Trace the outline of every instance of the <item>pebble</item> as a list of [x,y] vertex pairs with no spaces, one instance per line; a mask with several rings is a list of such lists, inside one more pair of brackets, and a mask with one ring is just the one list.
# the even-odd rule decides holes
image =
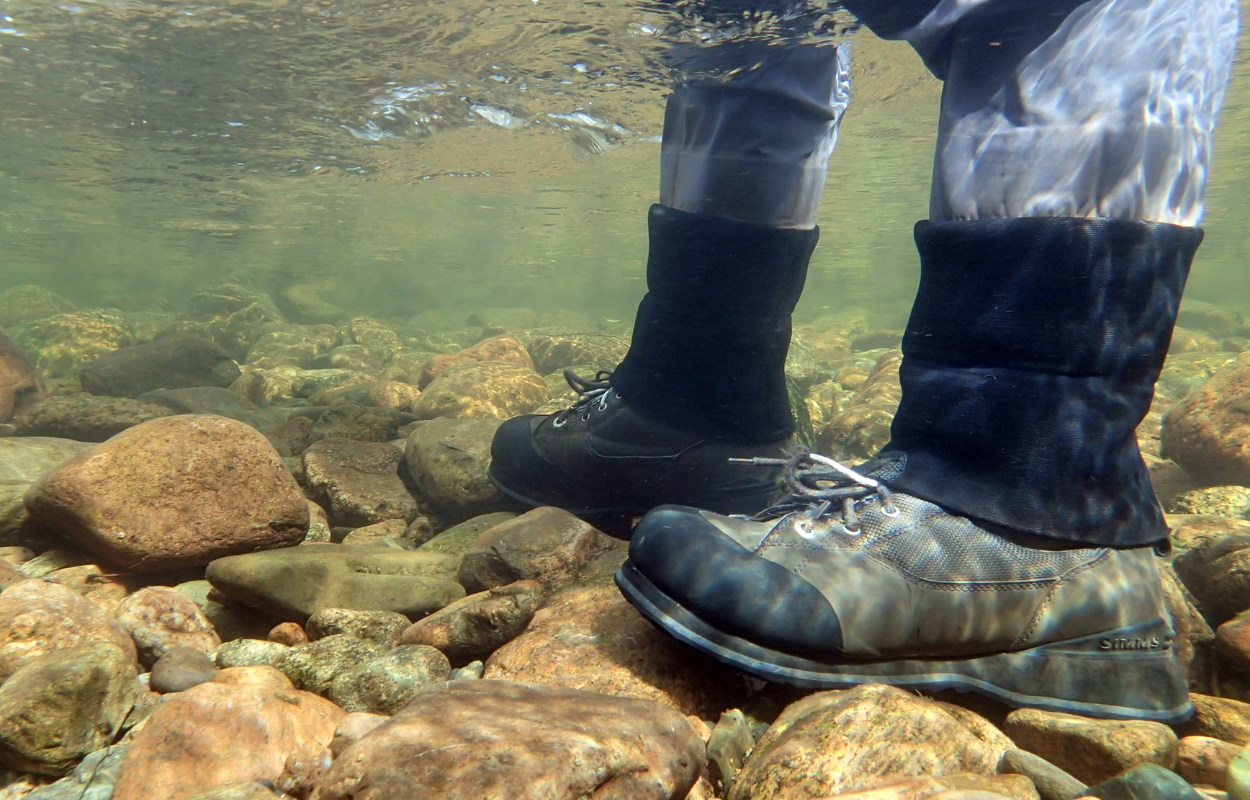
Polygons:
[[289,647],[307,643],[310,639],[303,627],[294,622],[283,622],[271,629],[266,639]]
[[754,738],[742,712],[736,708],[722,713],[707,742],[708,766],[708,776],[713,786],[722,797],[727,794],[735,777],[755,744]]
[[484,672],[484,664],[480,661],[474,661],[459,668],[453,669],[449,676],[449,680],[471,680],[482,679]]
[[216,670],[210,657],[202,650],[196,647],[176,646],[164,653],[151,668],[149,683],[152,691],[163,694],[183,691],[192,687],[212,680]]

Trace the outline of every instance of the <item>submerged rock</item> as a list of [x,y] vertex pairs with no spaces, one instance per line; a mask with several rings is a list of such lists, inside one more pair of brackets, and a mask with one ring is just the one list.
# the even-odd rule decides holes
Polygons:
[[470,595],[457,601],[404,629],[399,637],[400,643],[428,645],[437,648],[454,664],[460,665],[485,658],[523,632],[542,602],[542,586],[535,581],[525,580]]
[[622,597],[616,586],[598,586],[571,590],[553,597],[536,613],[522,634],[496,651],[486,663],[484,678],[560,686],[657,701],[679,709],[685,714],[711,716],[741,703],[745,687],[731,669],[692,651],[648,622]]
[[890,426],[902,394],[897,372],[902,358],[900,351],[890,351],[879,359],[872,371],[845,408],[816,433],[817,450],[839,460],[854,463],[873,458],[890,439]]
[[473,548],[477,540],[483,532],[518,516],[512,512],[494,512],[473,517],[452,527],[447,529],[423,543],[418,549],[443,553],[456,556],[462,556]]
[[959,773],[993,776],[1004,753],[1013,747],[1010,740],[985,720],[970,712],[920,698],[896,688],[870,684],[850,691],[819,692],[789,705],[760,739],[733,784],[728,800],[780,800],[797,797],[827,797],[915,776],[938,777]]
[[334,525],[358,527],[393,519],[412,520],[418,515],[416,503],[397,474],[404,454],[397,448],[387,443],[360,442],[335,438],[316,442],[305,451],[303,459],[308,485],[315,495],[326,499],[331,521]]
[[1162,434],[1163,455],[1176,461],[1188,472],[1203,483],[1221,485],[1250,485],[1250,451],[1246,444],[1250,437],[1250,352],[1240,355],[1181,401],[1164,416]]
[[402,349],[402,345],[397,334],[377,320],[369,317],[358,317],[351,320],[348,326],[349,335],[355,344],[366,348],[373,353],[375,357],[385,364],[391,361]]
[[422,419],[432,419],[436,417],[459,418],[486,418],[505,419],[529,412],[551,399],[549,386],[531,367],[509,363],[492,361],[480,361],[453,366],[423,389],[421,396],[413,406],[413,414]]
[[336,634],[309,643],[288,648],[273,666],[287,676],[295,687],[326,696],[336,678],[379,656],[384,652],[383,648],[373,642],[346,634]]
[[167,408],[126,398],[100,397],[84,394],[49,397],[28,407],[14,422],[19,436],[54,437],[89,442],[103,442],[124,431],[148,421],[172,415]]
[[48,437],[0,438],[0,544],[13,545],[38,535],[29,524],[29,516],[22,499],[30,486],[57,466],[89,449],[91,444],[72,440]]
[[44,397],[44,389],[41,380],[24,352],[0,328],[0,423],[6,422],[16,414],[22,412]]
[[459,570],[459,581],[469,592],[478,592],[518,581],[538,581],[547,594],[568,586],[577,580],[585,566],[598,554],[610,548],[612,540],[589,524],[567,512],[553,507],[540,507],[496,526],[481,534],[471,549],[464,554]]
[[208,654],[196,647],[176,646],[164,652],[151,668],[149,684],[153,692],[166,693],[183,691],[211,680],[217,670]]
[[371,793],[388,798],[428,796],[448,800],[574,800],[595,795],[646,800],[683,800],[698,778],[705,763],[702,740],[681,713],[649,701],[611,697],[564,688],[532,686],[499,681],[457,681],[421,692],[389,721],[378,725],[346,748],[318,784],[311,800],[346,800]]
[[505,505],[505,500],[490,482],[487,473],[490,461],[490,449],[494,434],[502,421],[491,419],[434,419],[413,431],[406,443],[405,456],[410,474],[419,488],[422,497],[436,508],[452,517],[461,519],[496,511]]
[[0,294],[0,328],[9,328],[29,322],[76,311],[76,306],[69,300],[40,286],[28,284],[11,287]]
[[63,586],[38,580],[26,580],[0,592],[0,681],[6,679],[27,664],[42,656],[56,651],[99,642],[109,643],[121,649],[130,661],[137,660],[135,646],[129,634],[101,607]]
[[162,406],[177,414],[215,414],[242,421],[259,410],[255,404],[240,394],[229,389],[211,386],[189,388],[162,390],[147,392],[136,398],[142,402]]
[[88,754],[111,742],[134,702],[137,689],[137,672],[128,653],[108,642],[96,642],[49,653],[31,661],[9,677],[0,688],[0,761],[16,769],[50,775],[63,775]]
[[385,648],[391,648],[411,623],[403,614],[387,611],[359,610],[340,608],[324,608],[309,616],[307,624],[308,639],[313,641],[334,635],[345,634],[371,641]]
[[1098,720],[1067,714],[1022,708],[1008,715],[1003,730],[1020,748],[1039,755],[1087,784],[1097,784],[1141,764],[1152,763],[1170,769],[1176,765],[1179,741],[1175,733],[1167,726],[1159,722]]
[[220,683],[213,681],[167,697],[135,735],[118,775],[114,800],[182,800],[212,789],[240,783],[280,780],[289,761],[317,762],[321,759],[344,712],[335,705],[311,693],[288,688]]
[[65,313],[23,323],[10,328],[7,332],[29,357],[40,374],[47,380],[74,383],[82,366],[105,354],[136,343],[133,326],[130,320],[115,311],[104,310]]
[[1250,513],[1250,488],[1239,486],[1218,486],[1191,490],[1181,494],[1172,501],[1169,511],[1175,514],[1185,514],[1208,515],[1246,519]]
[[32,486],[24,499],[33,519],[122,569],[146,572],[203,564],[224,555],[294,544],[303,540],[309,521],[308,507],[300,489],[264,436],[242,423],[213,415],[186,415],[154,420],[125,432],[58,467]]
[[1144,764],[1088,789],[1087,795],[1102,800],[1201,800],[1202,796],[1182,778],[1169,770],[1154,764]]
[[390,715],[397,713],[420,691],[432,685],[449,679],[451,668],[446,656],[433,647],[418,645],[403,645],[339,675],[334,680],[329,691],[329,698],[348,712],[369,712]]
[[122,743],[97,750],[87,755],[68,776],[25,795],[24,800],[111,800],[118,769],[128,749],[128,744]]
[[562,334],[544,334],[533,337],[527,343],[528,353],[533,356],[533,366],[539,374],[547,375],[578,366],[587,367],[585,377],[592,377],[597,370],[613,370],[623,359],[629,347],[629,340],[623,337],[594,332],[581,332]]
[[398,438],[398,428],[416,419],[413,415],[390,408],[364,407],[351,403],[343,403],[331,407],[319,415],[308,435],[312,442],[332,438],[341,438],[364,442],[391,442]]
[[1224,786],[1231,760],[1244,748],[1214,738],[1202,736],[1185,736],[1179,743],[1176,772],[1189,783],[1201,783],[1216,786]]
[[206,654],[212,652],[222,643],[210,622],[191,599],[172,588],[158,586],[141,589],[121,602],[115,613],[116,619],[131,636],[137,645],[140,662],[149,668],[173,649],[190,648]]
[[303,620],[324,608],[391,611],[422,617],[464,596],[464,589],[455,580],[459,558],[430,552],[324,544],[227,557],[213,562],[206,571],[208,579],[223,595],[288,620]]
[[240,375],[239,368],[226,351],[212,341],[190,336],[170,336],[151,343],[135,345],[104,354],[83,366],[79,374],[83,390],[95,395],[135,398],[146,392],[162,389],[176,389],[206,386],[229,387]]

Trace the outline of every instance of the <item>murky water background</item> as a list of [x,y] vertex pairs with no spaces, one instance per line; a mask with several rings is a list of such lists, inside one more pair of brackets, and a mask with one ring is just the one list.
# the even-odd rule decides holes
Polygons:
[[[181,308],[194,287],[214,278],[239,277],[266,287],[312,282],[348,312],[399,319],[429,308],[501,307],[574,308],[593,317],[629,317],[643,288],[646,207],[655,200],[664,95],[680,73],[662,56],[672,43],[774,29],[785,21],[749,16],[737,26],[700,24],[696,6],[625,0],[447,0],[424,2],[240,0],[0,0],[0,287],[37,282],[87,307]],[[939,87],[906,45],[881,42],[862,30],[855,34],[854,101],[832,161],[821,216],[822,235],[800,316],[853,303],[904,318],[918,269],[909,230],[925,213]],[[1204,246],[1195,265],[1189,296],[1250,312],[1250,227],[1244,223],[1250,203],[1250,55],[1243,44],[1218,135]],[[849,17],[816,9],[803,24],[839,36]]]

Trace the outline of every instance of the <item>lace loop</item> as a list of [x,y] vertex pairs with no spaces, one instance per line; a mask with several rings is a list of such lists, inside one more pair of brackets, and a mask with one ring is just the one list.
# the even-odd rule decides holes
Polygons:
[[558,412],[552,419],[552,427],[562,427],[573,412],[581,412],[580,419],[584,422],[589,420],[592,404],[600,411],[606,411],[608,399],[613,390],[610,381],[613,373],[608,370],[599,370],[592,379],[582,378],[570,369],[563,369],[563,375],[569,385],[580,397],[568,407]]
[[806,447],[799,447],[788,458],[730,458],[730,462],[761,466],[782,466],[781,485],[787,497],[753,517],[758,520],[772,519],[792,513],[801,512],[807,525],[826,516],[835,503],[840,505],[843,526],[848,534],[857,535],[862,531],[861,512],[858,507],[864,500],[874,496],[878,499],[882,513],[888,517],[897,517],[902,512],[893,502],[892,493],[883,481],[858,472],[833,459],[812,453]]

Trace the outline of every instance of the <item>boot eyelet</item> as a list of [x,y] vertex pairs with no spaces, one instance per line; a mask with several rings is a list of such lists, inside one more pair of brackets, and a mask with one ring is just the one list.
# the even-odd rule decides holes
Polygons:
[[585,422],[589,420],[590,418],[590,413],[588,412],[586,413],[580,417],[581,421]]
[[565,425],[567,420],[563,418],[557,418],[552,421],[552,427],[556,428],[560,428]]
[[816,534],[812,527],[811,523],[804,520],[795,522],[795,529],[802,537],[809,540],[815,538]]
[[881,511],[886,517],[893,518],[900,516],[901,510],[895,506],[890,506],[886,507],[882,507]]
[[859,536],[862,532],[862,527],[858,526],[853,527],[849,526],[843,526],[846,533],[852,536]]

